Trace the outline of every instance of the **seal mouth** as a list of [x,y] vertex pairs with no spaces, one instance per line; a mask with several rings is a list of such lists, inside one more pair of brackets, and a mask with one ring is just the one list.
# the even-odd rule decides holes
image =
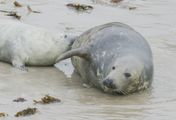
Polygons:
[[114,95],[119,95],[119,96],[123,95],[127,95],[129,94],[125,91],[117,89],[112,89],[106,86],[103,86],[103,88],[104,92],[113,94]]
[[107,87],[108,88],[114,90],[112,89],[116,89],[116,87],[114,83],[113,84],[113,80],[108,78],[109,79],[107,79],[103,81],[103,85]]
[[123,90],[116,89],[116,90],[111,91],[114,93],[112,94],[119,95],[128,95],[129,93],[127,91]]
[[127,94],[121,91],[113,91],[113,94],[116,95],[121,95],[119,96],[123,95],[125,95]]

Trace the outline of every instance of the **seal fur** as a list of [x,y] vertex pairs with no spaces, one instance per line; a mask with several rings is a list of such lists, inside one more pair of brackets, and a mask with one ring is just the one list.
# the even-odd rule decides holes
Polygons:
[[71,57],[73,65],[84,81],[85,82],[92,84],[98,88],[102,89],[105,92],[113,94],[121,94],[125,95],[146,89],[146,88],[150,87],[153,79],[153,63],[152,52],[150,47],[146,40],[137,32],[129,26],[118,22],[115,22],[97,26],[85,32],[76,39],[73,45],[71,50],[61,55],[57,60],[57,62],[64,59]]
[[17,68],[23,70],[27,70],[24,65],[41,66],[45,66],[52,65],[54,64],[57,57],[61,54],[69,50],[73,42],[73,39],[69,38],[69,36],[65,36],[64,34],[60,33],[52,32],[45,29],[22,23],[18,22],[8,21],[0,21],[0,60],[4,62],[12,63],[13,66]]

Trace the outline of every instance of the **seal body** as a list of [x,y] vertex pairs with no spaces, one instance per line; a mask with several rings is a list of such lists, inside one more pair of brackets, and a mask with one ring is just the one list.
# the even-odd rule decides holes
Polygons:
[[152,53],[149,45],[145,39],[137,32],[133,29],[127,25],[116,22],[106,24],[97,26],[85,32],[77,38],[72,46],[72,50],[67,52],[60,56],[57,60],[59,61],[67,58],[72,57],[72,62],[77,72],[78,72],[85,82],[89,83],[99,88],[108,93],[122,94],[125,95],[139,91],[147,88],[151,85],[153,76],[153,64]]
[[0,24],[0,60],[5,62],[12,63],[13,66],[18,68],[21,69],[26,69],[24,65],[30,65],[41,66],[52,65],[54,64],[57,57],[61,54],[71,48],[70,47],[70,46],[73,42],[70,40],[66,40],[65,35],[58,33],[51,32],[45,29],[21,23],[9,21],[1,21]]

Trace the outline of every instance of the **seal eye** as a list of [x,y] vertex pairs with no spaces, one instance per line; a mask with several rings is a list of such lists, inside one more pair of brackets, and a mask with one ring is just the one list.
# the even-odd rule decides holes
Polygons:
[[113,65],[112,70],[115,70],[115,66],[114,67]]
[[67,38],[67,35],[64,35],[64,38]]
[[125,77],[129,78],[130,76],[131,78],[131,74],[129,73],[124,73]]

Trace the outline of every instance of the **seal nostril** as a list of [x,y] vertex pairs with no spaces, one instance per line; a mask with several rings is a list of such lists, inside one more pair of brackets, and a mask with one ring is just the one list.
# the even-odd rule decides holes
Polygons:
[[108,85],[112,84],[113,81],[109,79],[107,79],[104,81],[103,82],[104,85]]
[[107,80],[103,81],[103,85],[109,88],[113,88],[111,89],[115,88],[115,85],[113,84],[113,80],[109,79],[105,79]]

